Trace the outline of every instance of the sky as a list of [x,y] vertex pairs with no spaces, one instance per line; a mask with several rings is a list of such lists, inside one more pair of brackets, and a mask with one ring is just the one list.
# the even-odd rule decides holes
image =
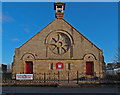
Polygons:
[[[64,10],[65,15],[64,19],[67,21],[80,32],[85,36],[98,47],[98,48],[103,49],[103,54],[105,59],[105,63],[108,63],[113,62],[115,56],[117,51],[116,50],[118,47],[118,3],[116,2],[63,2],[67,4],[66,5],[65,12]],[[2,5],[2,63],[5,64],[12,64],[13,60],[13,57],[15,53],[15,48],[18,48],[46,26],[55,19],[55,17],[54,2],[17,2],[19,3],[11,2],[3,2]]]

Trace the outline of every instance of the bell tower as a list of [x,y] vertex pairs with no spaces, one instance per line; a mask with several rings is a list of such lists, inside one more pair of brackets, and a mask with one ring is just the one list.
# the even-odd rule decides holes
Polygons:
[[65,3],[59,2],[55,3],[54,4],[54,10],[56,10],[55,17],[58,19],[63,19],[64,18],[64,14],[63,10],[65,10]]

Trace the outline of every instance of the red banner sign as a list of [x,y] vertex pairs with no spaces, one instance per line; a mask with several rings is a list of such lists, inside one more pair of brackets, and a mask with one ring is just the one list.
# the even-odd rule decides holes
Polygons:
[[33,74],[16,74],[16,80],[33,80]]

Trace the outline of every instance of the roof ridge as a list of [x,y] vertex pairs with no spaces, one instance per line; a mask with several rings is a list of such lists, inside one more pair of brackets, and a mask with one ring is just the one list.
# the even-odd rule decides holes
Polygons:
[[[60,19],[64,21],[74,29],[80,34],[93,45],[101,51],[101,49],[99,48],[89,40],[88,39],[87,37],[86,37],[75,28],[69,23],[64,19]],[[38,34],[41,32],[52,23],[56,20],[58,19],[55,19],[51,22],[41,30],[32,37],[22,45],[19,47],[19,49],[25,45],[27,43]]]
[[25,45],[27,43],[38,34],[42,31],[52,23],[57,19],[55,19],[51,22],[41,30],[32,37],[22,45],[19,47],[19,49]]
[[64,19],[61,19],[64,21],[74,29],[79,33],[87,40],[93,45],[101,51],[101,49],[99,48],[86,37],[75,28],[69,23]]

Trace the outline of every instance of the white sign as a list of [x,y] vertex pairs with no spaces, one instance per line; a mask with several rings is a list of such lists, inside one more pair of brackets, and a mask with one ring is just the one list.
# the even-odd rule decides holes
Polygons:
[[61,68],[62,67],[60,63],[58,66],[58,68]]
[[16,74],[16,80],[33,80],[33,74]]

